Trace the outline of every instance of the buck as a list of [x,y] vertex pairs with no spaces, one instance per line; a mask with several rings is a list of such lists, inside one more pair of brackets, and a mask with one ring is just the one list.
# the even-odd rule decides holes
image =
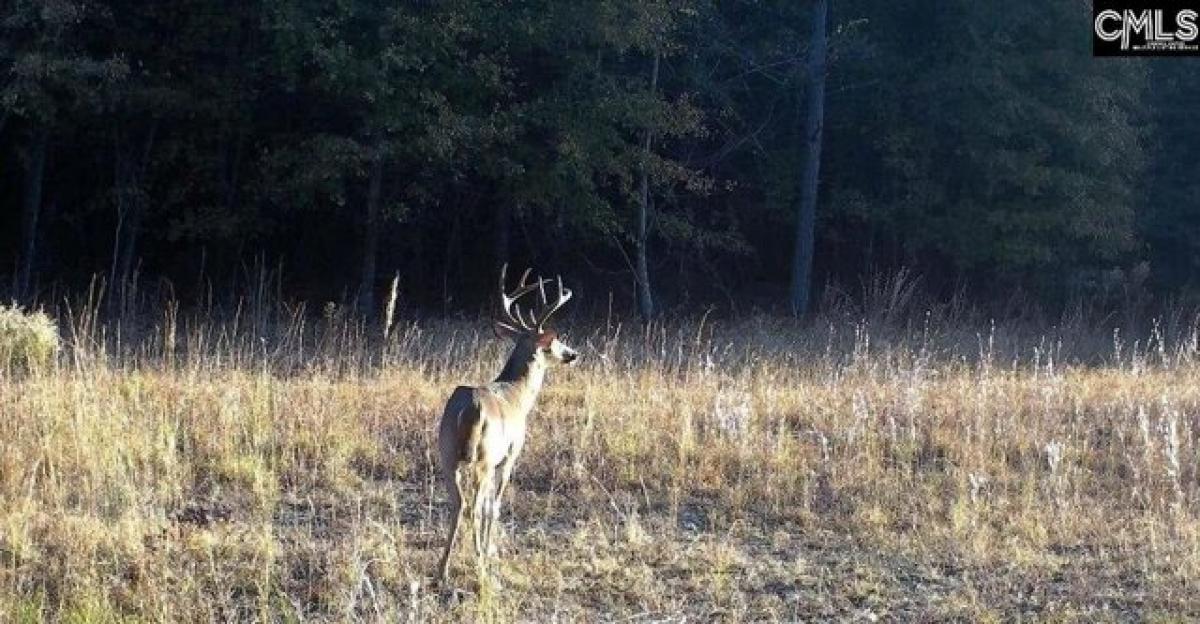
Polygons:
[[[481,387],[458,386],[449,398],[440,421],[438,441],[442,474],[449,496],[452,520],[437,576],[443,583],[447,579],[449,559],[455,547],[466,510],[463,503],[469,502],[472,518],[471,523],[477,566],[486,571],[487,558],[493,554],[494,526],[500,515],[501,502],[526,436],[527,420],[541,389],[547,369],[552,364],[569,364],[576,360],[578,353],[564,344],[553,330],[547,329],[546,322],[571,299],[572,292],[563,286],[561,275],[557,279],[557,298],[552,304],[546,299],[546,280],[527,281],[532,270],[527,269],[514,292],[506,292],[506,265],[500,273],[500,297],[504,318],[495,320],[494,327],[498,336],[513,339],[514,345],[506,364],[494,381]],[[517,305],[518,299],[535,291],[540,294],[542,309],[529,311],[528,320]]]

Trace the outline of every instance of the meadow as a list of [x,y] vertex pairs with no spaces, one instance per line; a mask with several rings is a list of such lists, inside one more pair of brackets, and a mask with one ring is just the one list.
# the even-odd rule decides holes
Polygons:
[[567,341],[583,354],[579,366],[550,373],[506,502],[500,560],[491,579],[477,576],[465,543],[453,560],[451,590],[431,583],[448,520],[435,465],[435,424],[454,385],[487,381],[500,369],[508,346],[493,337],[485,319],[399,319],[388,331],[328,309],[321,315],[279,305],[214,318],[167,306],[140,324],[102,325],[92,311],[62,316],[63,348],[48,367],[11,367],[0,375],[0,622],[693,621],[1185,621],[1200,617],[1200,332],[1194,315],[1178,311],[1141,324],[1079,312],[1048,322],[1017,318],[1001,321],[957,310],[832,309],[804,322],[761,315],[725,319],[710,315],[643,326],[607,320],[560,320]]

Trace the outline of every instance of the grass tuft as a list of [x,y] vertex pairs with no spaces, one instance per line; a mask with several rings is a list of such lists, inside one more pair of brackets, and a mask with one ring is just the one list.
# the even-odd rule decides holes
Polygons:
[[57,326],[45,313],[38,311],[24,311],[20,307],[0,305],[0,371],[30,372],[47,369],[52,366],[59,349],[60,340]]

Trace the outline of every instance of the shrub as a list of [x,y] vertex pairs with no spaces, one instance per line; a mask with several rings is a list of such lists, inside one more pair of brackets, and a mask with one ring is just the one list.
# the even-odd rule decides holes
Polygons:
[[58,350],[60,340],[58,330],[51,318],[42,312],[26,312],[17,307],[0,306],[0,370],[30,371],[50,366]]

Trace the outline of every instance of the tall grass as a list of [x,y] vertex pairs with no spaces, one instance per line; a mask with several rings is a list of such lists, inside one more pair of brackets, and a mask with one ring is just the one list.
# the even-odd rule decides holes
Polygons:
[[101,323],[96,304],[78,303],[61,313],[67,347],[54,366],[0,380],[0,621],[339,621],[584,620],[1011,619],[1023,617],[1088,620],[1198,617],[1200,406],[1197,323],[1184,312],[1120,330],[1080,314],[1053,322],[995,322],[956,308],[918,309],[903,287],[874,285],[876,314],[846,304],[804,323],[761,315],[732,320],[706,316],[642,326],[613,321],[560,323],[583,357],[580,367],[553,372],[537,410],[506,510],[503,561],[493,582],[478,584],[465,549],[455,558],[457,594],[429,585],[446,521],[435,468],[432,429],[452,386],[491,379],[507,353],[483,321],[397,318],[387,331],[330,307],[314,313],[299,306],[250,304],[189,315],[169,301],[140,322]]

